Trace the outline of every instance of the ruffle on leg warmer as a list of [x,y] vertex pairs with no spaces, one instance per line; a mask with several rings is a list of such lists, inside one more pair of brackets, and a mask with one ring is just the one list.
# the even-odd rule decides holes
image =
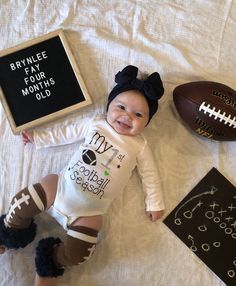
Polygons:
[[24,229],[15,229],[6,227],[4,223],[4,219],[7,215],[2,215],[0,218],[0,245],[2,245],[6,247],[6,248],[13,249],[23,248],[33,241],[36,235],[36,231],[37,227],[33,220],[32,221],[28,228]]
[[36,249],[36,259],[35,257],[36,270],[37,274],[42,277],[57,277],[63,275],[64,271],[64,269],[62,268],[58,268],[53,259],[53,250],[56,245],[62,242],[59,238],[57,238],[50,237],[45,239],[40,240]]

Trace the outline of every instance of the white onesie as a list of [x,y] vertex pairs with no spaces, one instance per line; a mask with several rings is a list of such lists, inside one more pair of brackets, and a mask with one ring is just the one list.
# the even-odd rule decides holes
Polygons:
[[[55,128],[38,131],[34,131],[34,141],[37,148],[67,144],[75,142],[84,139],[83,143],[78,145],[78,149],[73,156],[66,167],[59,173],[59,179],[57,193],[54,204],[50,212],[65,228],[80,216],[90,216],[104,214],[107,210],[113,199],[123,190],[136,166],[141,177],[145,194],[146,211],[156,211],[164,209],[164,205],[163,201],[158,173],[152,154],[143,135],[133,136],[127,136],[118,134],[107,122],[103,116],[98,116],[92,119],[84,119],[78,124],[66,125],[59,128]],[[57,219],[59,215],[63,219]]]

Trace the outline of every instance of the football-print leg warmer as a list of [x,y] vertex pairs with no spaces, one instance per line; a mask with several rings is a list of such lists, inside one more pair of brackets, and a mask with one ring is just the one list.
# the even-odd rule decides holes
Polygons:
[[0,244],[8,248],[16,249],[25,247],[28,244],[33,241],[36,234],[36,225],[33,220],[33,217],[38,214],[45,209],[46,203],[46,196],[44,190],[40,184],[36,184],[28,187],[19,192],[14,196],[12,200],[7,214],[0,217]]
[[36,256],[35,260],[36,266],[36,270],[39,276],[48,277],[56,277],[64,274],[64,267],[76,265],[80,265],[91,257],[96,247],[98,231],[87,227],[81,226],[74,226],[69,229],[66,236],[65,242],[63,244],[59,238],[55,239],[51,237],[40,241],[36,251]]

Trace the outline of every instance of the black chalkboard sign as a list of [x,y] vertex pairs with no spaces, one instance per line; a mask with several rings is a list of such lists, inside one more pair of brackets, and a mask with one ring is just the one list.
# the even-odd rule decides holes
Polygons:
[[177,206],[165,219],[164,222],[202,261],[229,286],[236,286],[236,189],[217,169],[213,168],[196,186]]
[[0,52],[0,70],[1,100],[11,126],[13,133],[18,133],[23,130],[28,129],[72,112],[91,103],[91,99],[86,88],[62,30],[58,30],[48,34],[6,50]]

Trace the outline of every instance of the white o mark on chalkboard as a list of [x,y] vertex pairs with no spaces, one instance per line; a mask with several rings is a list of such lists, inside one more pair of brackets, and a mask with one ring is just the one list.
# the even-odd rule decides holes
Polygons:
[[233,263],[236,267],[236,260],[234,260]]
[[226,234],[231,234],[232,233],[232,229],[230,228],[225,228],[225,230],[224,230]]
[[234,233],[230,236],[232,236],[232,238],[236,239],[236,233]]
[[202,245],[202,249],[206,252],[210,250],[210,245],[205,243],[203,244]]
[[221,246],[221,243],[219,242],[215,242],[214,241],[213,246],[217,248]]
[[220,223],[220,228],[224,229],[225,227],[226,229],[227,224],[225,222],[221,222],[223,223]]
[[216,217],[212,220],[216,223],[219,223],[220,222],[220,218],[218,217]]
[[209,219],[212,219],[214,216],[214,212],[212,211],[208,211],[205,213],[205,217]]
[[193,252],[197,252],[197,247],[194,245],[193,244],[190,248]]
[[176,220],[174,221],[176,225],[181,225],[182,223],[180,218],[176,218],[178,219],[174,219]]
[[193,218],[192,217],[192,212],[188,210],[189,211],[187,211],[183,213],[184,217],[188,218],[189,219]]
[[235,276],[235,271],[234,270],[230,270],[227,272],[229,277],[232,278],[236,277]]
[[203,232],[208,230],[207,229],[206,225],[202,225],[198,227],[199,231]]

